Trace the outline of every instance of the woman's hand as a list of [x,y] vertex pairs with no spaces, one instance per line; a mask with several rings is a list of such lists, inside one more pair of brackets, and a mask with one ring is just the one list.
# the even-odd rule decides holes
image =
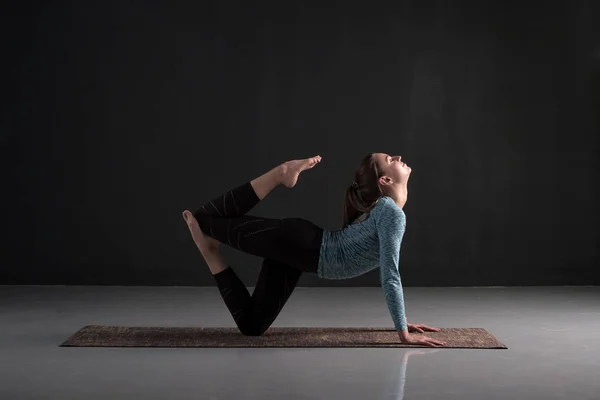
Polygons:
[[406,331],[399,332],[400,341],[406,344],[423,345],[431,347],[437,347],[444,346],[446,343],[439,340],[433,339],[426,336],[416,335],[412,335]]
[[408,323],[407,326],[408,326],[408,330],[409,332],[413,332],[422,333],[426,331],[433,332],[437,332],[441,330],[438,328],[429,327],[429,326],[422,324],[412,324]]

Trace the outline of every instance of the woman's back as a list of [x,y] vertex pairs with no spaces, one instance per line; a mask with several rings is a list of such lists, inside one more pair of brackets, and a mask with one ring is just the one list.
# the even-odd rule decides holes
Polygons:
[[324,230],[318,272],[318,276],[325,279],[346,279],[358,276],[370,271],[380,266],[382,248],[380,238],[383,235],[394,244],[399,246],[403,236],[406,224],[406,217],[401,208],[397,206],[390,197],[382,196],[376,206],[372,209],[368,218],[360,217],[353,223],[343,229],[330,231]]

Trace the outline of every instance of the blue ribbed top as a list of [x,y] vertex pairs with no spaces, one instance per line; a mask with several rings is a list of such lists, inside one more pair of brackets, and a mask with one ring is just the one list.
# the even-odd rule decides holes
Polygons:
[[396,329],[399,331],[407,329],[402,283],[398,268],[401,244],[406,225],[406,217],[402,209],[388,195],[380,198],[377,204],[371,211],[369,216],[365,221],[361,216],[352,224],[340,230],[324,230],[322,240],[317,274],[322,279],[347,279],[362,275],[378,267],[380,268],[380,279],[390,313]]

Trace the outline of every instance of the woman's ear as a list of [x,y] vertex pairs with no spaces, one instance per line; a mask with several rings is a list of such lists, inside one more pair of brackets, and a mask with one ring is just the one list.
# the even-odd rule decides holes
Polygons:
[[391,178],[387,176],[383,176],[379,178],[379,183],[382,185],[388,185],[392,183],[393,183]]

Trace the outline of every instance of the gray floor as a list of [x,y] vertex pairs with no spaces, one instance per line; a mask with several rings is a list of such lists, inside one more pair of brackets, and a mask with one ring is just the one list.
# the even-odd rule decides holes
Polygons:
[[[161,326],[235,326],[215,288],[207,287],[77,287],[0,286],[0,399],[21,399],[363,399],[600,399],[600,287],[490,288],[405,288],[408,321],[443,327],[483,327],[508,346],[508,350],[431,349],[222,349],[62,348],[57,345],[86,324],[109,324]],[[380,288],[298,288],[273,326],[392,326]]]

